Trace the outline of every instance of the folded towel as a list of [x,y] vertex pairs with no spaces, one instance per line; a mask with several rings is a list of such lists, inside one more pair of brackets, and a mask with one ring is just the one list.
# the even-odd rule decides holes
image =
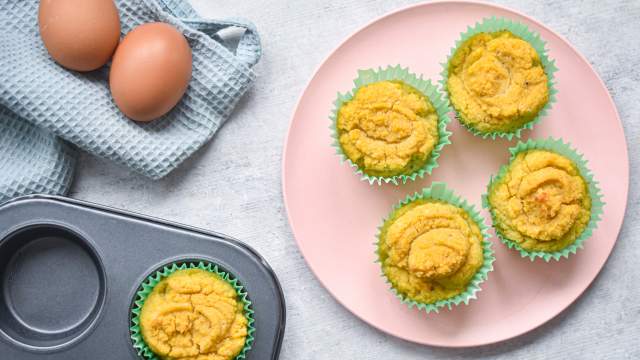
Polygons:
[[[252,68],[261,56],[260,40],[254,26],[249,22],[237,19],[219,21],[202,19],[185,0],[117,0],[123,36],[139,24],[158,21],[171,24],[182,32],[191,46],[193,55],[193,72],[189,86],[183,98],[175,108],[163,117],[150,123],[137,123],[125,117],[114,104],[108,88],[108,66],[89,73],[81,73],[64,69],[50,58],[40,39],[37,20],[38,0],[5,0],[0,3],[0,136],[2,153],[0,153],[0,201],[13,196],[36,192],[61,194],[68,189],[73,174],[74,151],[58,137],[80,149],[122,164],[153,179],[157,179],[166,175],[210,139],[229,116],[237,102],[256,78]],[[233,52],[217,33],[230,26],[245,29]]]

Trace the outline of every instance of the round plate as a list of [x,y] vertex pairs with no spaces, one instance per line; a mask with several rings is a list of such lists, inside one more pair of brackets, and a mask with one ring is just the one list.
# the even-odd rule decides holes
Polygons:
[[[302,95],[293,116],[285,146],[283,164],[283,193],[291,226],[301,252],[318,279],[337,300],[357,316],[378,329],[403,339],[424,344],[454,347],[481,345],[505,340],[531,330],[549,320],[571,304],[591,283],[605,263],[616,241],[625,211],[628,187],[628,157],[623,129],[615,107],[603,83],[585,59],[564,39],[533,19],[514,11],[488,4],[464,2],[436,2],[407,7],[374,21],[351,36],[330,55],[318,69]],[[590,160],[590,166],[602,188],[605,202],[604,216],[597,229],[576,256],[556,262],[529,261],[492,238],[496,254],[495,271],[490,273],[477,300],[437,314],[425,314],[401,304],[388,289],[374,260],[374,244],[377,228],[392,206],[408,194],[427,186],[433,181],[443,181],[478,207],[489,179],[509,157],[508,148],[516,142],[483,140],[473,136],[454,120],[449,128],[453,131],[452,144],[445,147],[433,176],[402,186],[371,186],[358,178],[347,164],[341,164],[331,144],[329,115],[337,92],[349,92],[358,69],[400,64],[437,82],[442,65],[461,32],[483,18],[496,15],[524,22],[547,41],[550,57],[555,60],[559,70],[556,75],[559,93],[550,113],[534,130],[524,132],[525,138],[560,137],[570,142]]]

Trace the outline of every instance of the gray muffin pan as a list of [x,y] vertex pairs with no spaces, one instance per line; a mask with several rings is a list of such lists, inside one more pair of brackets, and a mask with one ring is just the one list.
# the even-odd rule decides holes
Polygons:
[[62,197],[29,196],[0,205],[0,360],[58,359],[62,360],[141,359],[134,351],[130,337],[130,311],[137,289],[146,277],[163,266],[176,261],[201,259],[214,263],[240,280],[253,304],[256,331],[253,347],[246,355],[249,360],[278,359],[285,325],[285,307],[283,293],[274,273],[262,257],[249,247],[229,237],[153,218]]

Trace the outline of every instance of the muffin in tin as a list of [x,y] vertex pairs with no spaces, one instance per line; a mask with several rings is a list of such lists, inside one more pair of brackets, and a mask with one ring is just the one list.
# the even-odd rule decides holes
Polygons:
[[134,345],[141,355],[149,359],[178,360],[196,360],[200,359],[223,360],[242,359],[250,348],[253,340],[253,318],[246,295],[237,281],[231,279],[227,273],[219,271],[216,266],[200,262],[166,267],[148,278],[138,293],[139,300],[135,303],[132,332]]

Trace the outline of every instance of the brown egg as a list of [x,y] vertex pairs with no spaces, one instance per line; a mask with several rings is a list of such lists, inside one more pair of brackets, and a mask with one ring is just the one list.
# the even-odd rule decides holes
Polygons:
[[118,12],[113,0],[40,0],[38,19],[41,38],[51,57],[61,65],[69,69],[81,71],[87,71],[94,70],[106,64],[114,52],[119,41],[120,31],[120,24]]
[[109,79],[112,95],[116,104],[125,115],[136,121],[149,121],[157,118],[167,113],[179,102],[185,91],[191,78],[192,66],[192,55],[190,46],[183,35],[173,26],[163,23],[150,23],[141,25],[129,32],[118,47],[113,58]]

